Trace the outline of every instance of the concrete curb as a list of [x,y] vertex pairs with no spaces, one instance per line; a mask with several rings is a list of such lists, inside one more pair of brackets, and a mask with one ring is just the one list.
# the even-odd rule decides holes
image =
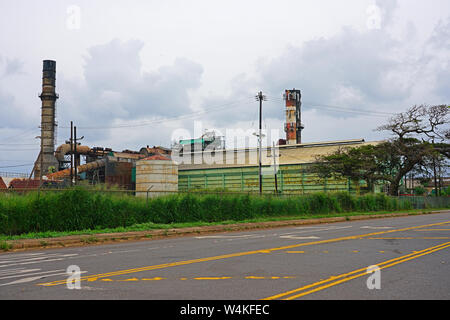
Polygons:
[[55,248],[105,244],[124,242],[150,240],[171,237],[176,237],[187,236],[195,234],[203,234],[258,229],[277,228],[281,227],[330,223],[359,220],[365,220],[394,217],[401,217],[415,215],[434,214],[448,212],[447,210],[441,210],[424,213],[396,213],[365,215],[337,217],[310,219],[275,221],[251,223],[241,223],[225,225],[206,226],[170,229],[163,229],[144,231],[113,233],[108,233],[89,235],[80,235],[50,238],[11,240],[5,241],[11,246],[10,251],[20,251],[47,248]]

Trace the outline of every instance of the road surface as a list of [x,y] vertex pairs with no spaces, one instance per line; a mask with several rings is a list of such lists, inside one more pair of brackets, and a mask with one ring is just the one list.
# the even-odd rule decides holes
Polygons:
[[[355,221],[316,225],[213,234],[165,239],[71,248],[52,249],[5,253],[0,254],[0,299],[88,299],[214,300],[305,299],[419,299],[450,300],[450,211],[437,214]],[[67,270],[70,266],[81,271],[79,288],[69,289],[67,285]],[[378,266],[374,269],[367,270],[368,266]]]

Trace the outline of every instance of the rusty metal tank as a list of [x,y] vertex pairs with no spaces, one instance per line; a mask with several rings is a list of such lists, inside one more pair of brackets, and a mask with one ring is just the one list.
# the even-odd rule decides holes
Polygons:
[[171,194],[178,191],[178,165],[173,162],[170,158],[160,155],[155,155],[136,162],[136,195],[143,197],[156,197]]

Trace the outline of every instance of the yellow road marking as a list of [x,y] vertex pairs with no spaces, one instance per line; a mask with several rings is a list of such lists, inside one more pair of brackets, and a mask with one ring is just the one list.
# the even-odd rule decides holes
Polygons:
[[157,281],[167,279],[165,278],[159,277],[156,277],[152,278],[143,278],[140,280],[145,281]]
[[[126,282],[149,281],[155,281],[166,280],[169,278],[157,277],[152,278],[144,278],[138,279],[140,278],[118,279],[114,280],[109,278],[101,279],[94,278],[87,281],[98,281],[96,280],[107,282]],[[247,276],[243,279],[260,280],[271,280],[286,279],[290,279],[297,278],[294,276],[267,276],[269,277],[261,276]],[[239,279],[238,277],[222,276],[217,277],[197,277],[191,279],[193,280],[220,280]],[[184,278],[179,278],[179,280],[188,280],[188,278],[182,277]]]
[[[367,268],[361,268],[348,273],[343,274],[336,276],[332,276],[325,280],[319,281],[299,288],[282,293],[263,299],[264,300],[272,300],[282,298],[289,300],[295,299],[336,285],[362,276],[367,275]],[[432,247],[396,258],[392,259],[376,264],[380,269],[388,268],[397,264],[405,262],[436,251],[442,250],[450,246],[450,242],[446,242],[437,246]],[[297,293],[303,291],[304,292],[291,296],[289,295]],[[308,291],[304,291],[308,289],[312,289]]]
[[[327,288],[333,286],[337,285],[341,283],[346,282],[359,277],[367,275],[367,272],[363,272],[363,273],[340,280],[330,284],[325,285],[321,287],[293,296],[285,299],[287,300],[291,300],[310,294]],[[418,258],[422,256],[427,255],[440,250],[450,247],[450,245],[448,245],[443,247],[439,248],[420,254],[411,257],[380,267],[380,270],[383,269],[391,267],[404,262]]]
[[410,240],[414,239],[427,240],[441,240],[450,239],[450,237],[384,237],[380,237],[378,238],[368,238],[366,239],[373,240]]
[[[418,226],[378,232],[360,235],[350,236],[310,242],[295,244],[282,247],[258,250],[228,254],[217,256],[189,260],[163,264],[130,269],[81,277],[79,281],[85,281],[94,278],[105,278],[113,276],[121,275],[153,270],[186,265],[197,263],[220,260],[251,255],[261,253],[268,253],[276,251],[286,250],[306,246],[336,242],[348,240],[361,239],[359,238],[374,236],[388,233],[399,232],[421,228],[449,224],[450,221]],[[66,279],[50,282],[37,284],[37,285],[48,286],[62,285],[66,283]]]
[[194,278],[194,280],[220,280],[231,279],[231,277],[196,277],[198,278]]
[[131,279],[118,280],[116,281],[121,281],[125,282],[132,281],[139,281],[139,279],[135,278],[129,278]]

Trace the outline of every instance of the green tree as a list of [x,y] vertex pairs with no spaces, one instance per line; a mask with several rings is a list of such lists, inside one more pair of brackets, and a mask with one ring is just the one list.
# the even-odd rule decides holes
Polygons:
[[320,177],[339,176],[344,176],[359,184],[359,180],[365,180],[372,191],[375,181],[388,181],[390,186],[389,194],[394,196],[398,195],[400,184],[403,178],[413,169],[419,167],[426,167],[431,162],[435,164],[437,155],[448,158],[450,151],[449,145],[446,141],[448,137],[448,130],[442,130],[442,126],[449,123],[449,110],[448,106],[439,106],[414,106],[404,113],[399,114],[389,120],[387,124],[380,127],[376,130],[388,130],[393,134],[393,138],[375,145],[367,145],[355,148],[340,149],[332,154],[317,158],[316,169]]

